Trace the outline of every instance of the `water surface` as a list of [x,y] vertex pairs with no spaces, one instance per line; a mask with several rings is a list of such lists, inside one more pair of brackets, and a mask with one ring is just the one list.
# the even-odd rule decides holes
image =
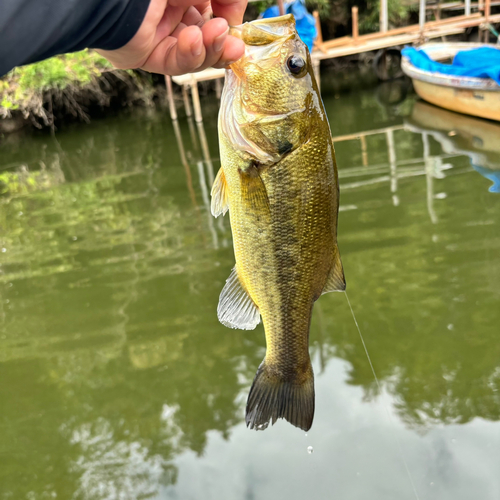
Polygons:
[[315,305],[311,334],[311,351],[316,378],[316,417],[308,435],[282,421],[262,433],[246,430],[243,409],[250,384],[266,349],[262,327],[250,332],[230,330],[217,323],[217,298],[234,263],[228,218],[212,219],[208,208],[211,181],[218,168],[215,98],[206,99],[203,129],[182,117],[176,129],[164,111],[127,115],[61,130],[55,135],[3,139],[0,150],[0,499],[9,499],[263,499],[414,499],[493,500],[500,498],[500,230],[500,194],[494,192],[498,186],[500,125],[426,107],[400,85],[342,91],[333,76],[323,77],[326,106],[336,144],[341,184],[339,239],[351,302],[382,390],[378,388],[344,294],[323,295]]

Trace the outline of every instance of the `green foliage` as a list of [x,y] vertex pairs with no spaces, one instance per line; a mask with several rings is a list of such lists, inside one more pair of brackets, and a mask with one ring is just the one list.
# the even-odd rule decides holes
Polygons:
[[90,83],[95,77],[99,77],[102,72],[111,68],[111,63],[95,52],[86,50],[79,52],[58,56],[36,63],[13,69],[0,83],[0,116],[9,116],[9,112],[16,109],[30,107],[26,104],[35,97],[39,96],[43,92],[50,89],[56,89],[63,90],[69,87],[81,88]]
[[[404,0],[388,0],[388,16],[389,24],[393,26],[401,26],[406,23],[410,12],[418,10],[418,4],[409,2]],[[380,24],[379,20],[380,16],[380,0],[367,0],[365,9],[360,10],[360,18],[359,27],[361,32],[366,32],[375,31],[380,29]]]
[[63,88],[71,84],[81,85],[90,82],[93,76],[99,76],[103,70],[108,69],[112,66],[108,61],[95,52],[83,51],[80,52],[58,56],[36,63],[26,66],[14,69],[13,72],[16,76],[20,86],[26,90],[41,90],[54,87]]
[[[306,6],[310,12],[317,10],[321,18],[327,25],[334,26],[343,26],[350,30],[350,24],[351,8],[354,4],[359,6],[359,27],[361,32],[369,32],[379,30],[380,0],[366,0],[366,2],[357,0],[347,2],[340,0],[306,0]],[[388,0],[388,8],[389,24],[393,26],[401,26],[407,22],[410,12],[418,10],[418,4],[411,0]],[[251,4],[258,12],[262,12],[269,7],[276,4],[275,0],[264,0]]]

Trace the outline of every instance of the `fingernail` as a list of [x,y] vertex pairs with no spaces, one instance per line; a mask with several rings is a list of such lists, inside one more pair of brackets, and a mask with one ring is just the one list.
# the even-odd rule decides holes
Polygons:
[[192,54],[194,57],[198,57],[201,55],[203,48],[203,40],[201,34],[196,41],[191,45],[191,50]]
[[222,49],[226,38],[229,31],[229,26],[225,31],[214,39],[213,44],[213,50],[216,52],[220,52]]

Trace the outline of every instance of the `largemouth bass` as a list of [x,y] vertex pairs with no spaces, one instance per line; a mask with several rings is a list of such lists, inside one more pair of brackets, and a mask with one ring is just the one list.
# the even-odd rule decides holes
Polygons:
[[227,69],[219,116],[219,134],[221,166],[212,189],[212,214],[217,217],[229,210],[236,264],[221,293],[218,309],[219,321],[230,328],[254,329],[262,317],[267,343],[266,355],[256,374],[247,402],[246,421],[248,428],[263,429],[281,417],[305,431],[311,427],[314,414],[314,377],[308,349],[310,323],[313,305],[322,293],[345,290],[344,274],[337,245],[338,183],[334,151],[330,129],[319,93],[307,47],[299,38],[292,14],[281,17],[254,21],[231,29],[230,33],[242,39],[246,46],[245,55]]

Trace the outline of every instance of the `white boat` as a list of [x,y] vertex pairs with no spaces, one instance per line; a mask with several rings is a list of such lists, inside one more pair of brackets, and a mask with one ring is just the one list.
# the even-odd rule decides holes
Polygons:
[[[413,65],[408,58],[403,56],[401,65],[404,73],[412,79],[416,93],[423,99],[438,106],[457,112],[494,120],[500,121],[500,85],[490,78],[483,78],[451,75],[423,70]],[[458,51],[469,50],[485,46],[485,44],[465,43],[430,43],[422,45],[419,49],[424,51],[433,61],[442,62],[452,59]],[[500,50],[496,45],[488,45],[491,47]]]

